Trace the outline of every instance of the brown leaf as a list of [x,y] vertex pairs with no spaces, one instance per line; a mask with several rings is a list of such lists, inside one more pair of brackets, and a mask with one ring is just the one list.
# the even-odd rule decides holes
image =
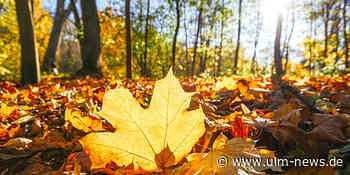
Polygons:
[[305,132],[294,124],[290,122],[285,120],[281,120],[277,126],[273,128],[267,129],[272,132],[273,136],[283,145],[289,144],[287,143],[291,141],[292,141],[296,143],[296,144],[300,144],[305,146],[306,136]]
[[92,164],[92,162],[89,156],[89,155],[84,152],[76,152],[78,153],[73,153],[68,156],[66,166],[66,170],[72,170],[73,166],[74,168],[77,168],[74,166],[79,165],[80,169],[82,172],[86,172],[90,171]]
[[296,125],[287,120],[282,120],[271,122],[264,124],[260,122],[253,120],[253,122],[251,125],[257,128],[260,137],[255,137],[258,141],[257,146],[262,147],[266,147],[273,150],[279,150],[283,152],[288,152],[294,150],[297,145],[309,150],[309,146],[307,143],[307,139],[306,132],[301,129]]
[[347,140],[343,132],[346,127],[348,126],[345,119],[339,116],[328,115],[320,114],[316,114],[312,116],[312,120],[313,122],[316,126],[312,131],[308,133],[308,135],[312,140],[316,142],[323,141],[333,143],[343,143]]

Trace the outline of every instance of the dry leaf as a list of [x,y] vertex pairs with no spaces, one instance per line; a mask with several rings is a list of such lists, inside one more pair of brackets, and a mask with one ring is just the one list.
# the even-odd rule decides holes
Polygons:
[[[256,170],[264,170],[264,168],[255,166],[253,164],[250,166],[235,166],[231,159],[238,158],[244,158],[248,159],[253,158],[261,158],[263,164],[265,158],[274,158],[274,152],[265,150],[255,149],[253,144],[248,142],[244,139],[240,138],[233,138],[235,139],[228,140],[226,144],[218,148],[214,149],[208,153],[194,153],[188,156],[187,159],[189,162],[180,167],[169,171],[168,174],[173,175],[191,175],[195,174],[200,175],[219,175],[246,174],[265,174]],[[227,165],[225,166],[218,164],[219,159],[227,161]],[[218,142],[222,142],[223,137],[218,137]],[[278,169],[275,167],[268,167],[274,169]]]
[[156,83],[150,107],[144,110],[127,89],[119,88],[109,91],[104,95],[102,110],[100,114],[114,126],[117,130],[113,133],[92,133],[84,137],[81,141],[84,151],[89,154],[93,164],[92,168],[101,168],[111,161],[115,162],[119,166],[127,166],[132,164],[135,169],[141,168],[150,171],[174,165],[190,152],[193,146],[204,133],[205,129],[204,120],[205,116],[201,108],[191,111],[186,110],[190,102],[193,93],[185,93],[171,70],[166,77]]
[[82,116],[82,115],[81,111],[67,107],[65,113],[65,118],[66,122],[71,123],[74,127],[87,133],[93,131],[104,131],[102,120],[97,118],[93,116]]
[[4,121],[9,118],[12,113],[15,112],[15,111],[17,107],[15,106],[9,106],[3,103],[0,103],[0,121]]
[[227,143],[228,139],[225,135],[221,133],[216,139],[213,144],[213,149],[216,150],[224,148],[225,144]]
[[318,142],[320,141],[324,141],[332,143],[344,143],[346,140],[346,138],[343,131],[348,125],[345,119],[339,116],[328,115],[320,114],[316,114],[312,116],[313,123],[317,125],[310,133],[308,133],[311,139]]

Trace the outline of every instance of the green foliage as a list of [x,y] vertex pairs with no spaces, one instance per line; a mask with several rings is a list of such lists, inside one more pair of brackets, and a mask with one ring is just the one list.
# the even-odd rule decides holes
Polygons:
[[328,52],[326,57],[324,57],[324,41],[319,40],[308,37],[303,41],[302,46],[304,48],[303,55],[305,59],[302,63],[304,67],[304,71],[314,70],[315,71],[322,75],[328,75],[333,76],[338,75],[344,71],[345,62],[345,58],[344,51],[343,47],[337,46],[337,43],[335,35],[332,35],[329,40],[328,47]]

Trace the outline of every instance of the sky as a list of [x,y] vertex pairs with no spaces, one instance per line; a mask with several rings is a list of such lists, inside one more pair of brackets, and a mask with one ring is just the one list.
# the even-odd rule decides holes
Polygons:
[[[258,53],[257,58],[260,63],[266,65],[270,65],[272,61],[273,55],[273,51],[275,35],[276,29],[277,17],[279,13],[286,13],[288,8],[288,4],[294,0],[261,0],[261,7],[263,18],[263,25],[260,37],[258,48]],[[293,36],[291,40],[290,46],[292,50],[290,53],[293,62],[298,62],[302,60],[301,52],[302,52],[300,45],[303,40],[306,36],[307,30],[307,25],[303,22],[301,14],[297,13],[297,18],[296,22]],[[241,39],[242,46],[247,49],[244,55],[249,58],[253,55],[253,45],[252,41],[255,39],[253,37],[243,32]],[[42,0],[45,9],[49,10],[53,16],[56,6],[56,0]],[[237,34],[235,26],[231,28],[230,27],[225,30],[233,36],[231,36],[234,42],[236,40]],[[98,9],[102,10],[109,4],[108,0],[97,0]],[[251,28],[256,26],[242,26],[246,28]],[[180,40],[185,37],[180,36]],[[250,15],[248,11],[246,15]],[[234,8],[234,13],[236,12]],[[283,43],[283,39],[281,42]]]
[[[264,16],[264,21],[261,38],[261,42],[266,42],[269,44],[261,44],[259,48],[262,49],[270,47],[273,47],[275,36],[276,31],[277,19],[279,13],[286,14],[288,7],[292,1],[292,0],[262,0],[262,12]],[[302,53],[301,46],[302,42],[305,38],[307,34],[308,28],[307,24],[304,21],[303,16],[300,11],[296,11],[296,21],[293,34],[290,45],[291,45],[292,49],[296,49],[296,51],[291,51],[291,57],[295,59],[290,61],[294,62],[298,62],[302,60],[301,51]],[[271,48],[269,52],[273,51]],[[269,55],[273,55],[270,52]],[[283,42],[281,40],[281,45]],[[286,19],[283,20],[286,22]]]

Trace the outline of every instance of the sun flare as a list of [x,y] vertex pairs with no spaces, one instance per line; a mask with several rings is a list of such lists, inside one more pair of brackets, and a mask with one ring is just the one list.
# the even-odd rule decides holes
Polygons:
[[276,15],[277,17],[279,13],[282,13],[286,11],[291,1],[292,0],[262,0],[262,12],[264,16],[264,18],[270,20],[276,18]]

